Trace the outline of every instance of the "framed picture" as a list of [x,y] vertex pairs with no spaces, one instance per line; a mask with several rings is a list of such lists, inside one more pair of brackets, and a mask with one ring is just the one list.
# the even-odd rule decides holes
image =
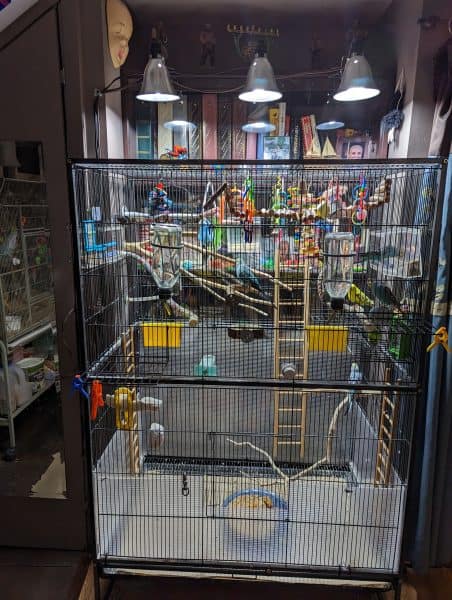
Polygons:
[[44,172],[42,146],[40,142],[17,142],[10,140],[0,140],[0,175],[6,178],[27,180],[30,181],[44,181]]
[[264,143],[263,160],[285,160],[290,159],[290,136],[268,136],[264,138]]
[[369,149],[371,142],[371,138],[367,136],[361,136],[347,137],[338,135],[336,146],[336,152],[339,158],[343,159],[356,160],[365,159],[369,158]]

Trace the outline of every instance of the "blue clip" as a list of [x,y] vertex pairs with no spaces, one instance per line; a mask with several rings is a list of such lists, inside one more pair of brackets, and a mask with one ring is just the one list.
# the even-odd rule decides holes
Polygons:
[[86,383],[80,375],[76,375],[73,380],[72,384],[72,388],[74,392],[78,391],[79,392],[87,399],[89,400],[89,395],[87,391],[86,391],[84,387]]

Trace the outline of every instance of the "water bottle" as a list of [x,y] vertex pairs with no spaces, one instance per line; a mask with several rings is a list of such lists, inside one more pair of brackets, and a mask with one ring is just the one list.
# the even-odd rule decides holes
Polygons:
[[324,287],[331,299],[331,305],[334,311],[343,307],[344,300],[353,282],[354,242],[354,237],[352,233],[342,232],[332,232],[326,234],[324,240]]

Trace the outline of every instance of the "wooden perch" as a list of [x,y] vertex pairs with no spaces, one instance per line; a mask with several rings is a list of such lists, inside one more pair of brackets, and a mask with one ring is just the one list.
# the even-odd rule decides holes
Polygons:
[[389,203],[390,199],[391,190],[392,184],[392,179],[388,178],[380,182],[374,192],[370,197],[367,203],[367,208],[374,208],[380,205],[385,203]]
[[[282,471],[275,463],[270,454],[264,450],[247,441],[243,442],[237,442],[229,438],[226,439],[227,442],[239,447],[247,446],[266,457],[273,470],[282,478],[285,485],[297,480],[306,475],[314,471],[322,465],[331,463],[333,450],[333,441],[335,438],[337,427],[338,418],[345,408],[350,402],[350,394],[347,394],[341,402],[339,403],[334,412],[329,425],[326,441],[325,455],[320,459],[310,466],[300,471],[294,475],[289,476]],[[275,480],[270,480],[261,486],[269,486],[275,484]],[[245,473],[241,472],[242,476],[247,479],[254,481],[254,478],[250,477]]]
[[[190,249],[194,250],[203,254],[209,255],[224,261],[232,265],[236,265],[236,260],[230,257],[228,257],[215,251],[204,248],[196,244],[185,241],[184,240],[183,245]],[[275,278],[270,274],[259,270],[252,267],[249,267],[252,272],[257,276],[274,282]],[[287,284],[279,280],[279,285],[284,288],[291,292],[294,290]]]
[[269,315],[263,311],[257,308],[246,304],[240,303],[238,303],[237,306],[244,309],[249,310],[258,314],[265,317],[268,317]]
[[165,301],[170,308],[173,313],[177,316],[188,319],[188,323],[190,327],[194,327],[194,326],[198,325],[199,319],[197,315],[193,312],[186,308],[178,304],[173,298],[170,298]]
[[[212,285],[221,289],[228,290],[228,286],[223,285],[209,280],[204,279],[182,268],[181,269],[181,273],[188,277],[200,285],[204,289],[215,297],[222,302],[225,303],[227,302],[226,298],[225,298],[212,289],[211,286]],[[254,312],[263,316],[268,317],[268,314],[262,311],[255,307],[242,303],[238,303],[237,306]],[[248,299],[248,296],[243,295],[244,297]]]
[[216,258],[219,258],[224,261],[235,265],[235,259],[223,255],[217,252],[208,249],[201,246],[184,241],[183,245],[193,250],[210,255]]
[[203,278],[199,276],[193,274],[189,271],[181,267],[181,273],[189,277],[194,280],[196,279],[198,283],[204,287],[206,286],[216,288],[228,292],[228,295],[235,295],[244,299],[252,303],[260,304],[264,305],[273,306],[271,302],[266,300],[261,299],[249,296],[239,291],[232,286],[219,283],[219,282]]
[[[171,298],[166,300],[166,303],[174,314],[177,316],[188,319],[189,326],[193,327],[197,325],[199,321],[199,317],[193,312],[177,303],[173,298]],[[128,302],[153,302],[161,300],[157,294],[153,296],[131,297],[126,298]]]
[[142,247],[146,242],[124,242],[123,246],[125,250],[133,252],[145,258],[150,259],[152,258],[152,252]]
[[203,206],[202,208],[203,212],[203,214],[214,206],[216,200],[227,190],[228,186],[226,182],[224,182],[210,197]]

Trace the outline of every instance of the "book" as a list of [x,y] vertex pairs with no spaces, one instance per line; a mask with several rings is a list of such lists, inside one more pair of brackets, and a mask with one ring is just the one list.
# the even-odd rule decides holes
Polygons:
[[269,111],[269,122],[273,125],[275,126],[275,130],[269,134],[269,135],[273,137],[278,135],[279,127],[279,108],[270,108]]
[[321,157],[321,147],[319,139],[318,131],[316,127],[316,120],[315,115],[311,114],[310,116],[311,124],[312,142],[312,146],[311,153],[312,157]]
[[276,131],[278,136],[284,136],[285,134],[285,127],[286,107],[286,103],[281,101],[278,105],[279,114],[278,117],[278,126]]
[[232,159],[244,160],[246,155],[246,134],[242,129],[242,125],[246,122],[247,116],[247,108],[246,103],[234,97],[232,109]]
[[232,135],[233,131],[232,118],[232,97],[225,95],[219,98],[218,107],[217,142],[217,151],[218,159],[232,159]]
[[321,147],[316,126],[315,115],[306,115],[301,117],[301,126],[304,156],[307,158],[315,158],[321,156]]
[[187,113],[189,122],[193,123],[194,127],[189,128],[188,138],[189,159],[202,159],[202,96],[197,94],[190,94],[187,98]]
[[290,137],[286,136],[265,136],[264,141],[263,156],[264,160],[285,160],[290,159]]
[[203,130],[202,140],[203,158],[209,160],[217,160],[217,95],[212,93],[202,95],[202,112]]
[[301,117],[300,123],[302,143],[303,150],[303,154],[305,157],[309,157],[311,152],[313,137],[312,138],[311,120],[309,114]]
[[257,157],[257,134],[255,133],[247,133],[246,136],[246,159],[249,160],[255,160]]
[[256,158],[259,160],[263,160],[264,154],[264,134],[257,134],[257,145]]
[[285,127],[284,134],[285,136],[289,136],[290,134],[290,128],[291,120],[290,115],[287,115],[286,113],[285,120]]
[[291,141],[291,158],[295,160],[299,160],[301,155],[300,140],[300,126],[297,118],[292,118],[291,121],[290,133]]

